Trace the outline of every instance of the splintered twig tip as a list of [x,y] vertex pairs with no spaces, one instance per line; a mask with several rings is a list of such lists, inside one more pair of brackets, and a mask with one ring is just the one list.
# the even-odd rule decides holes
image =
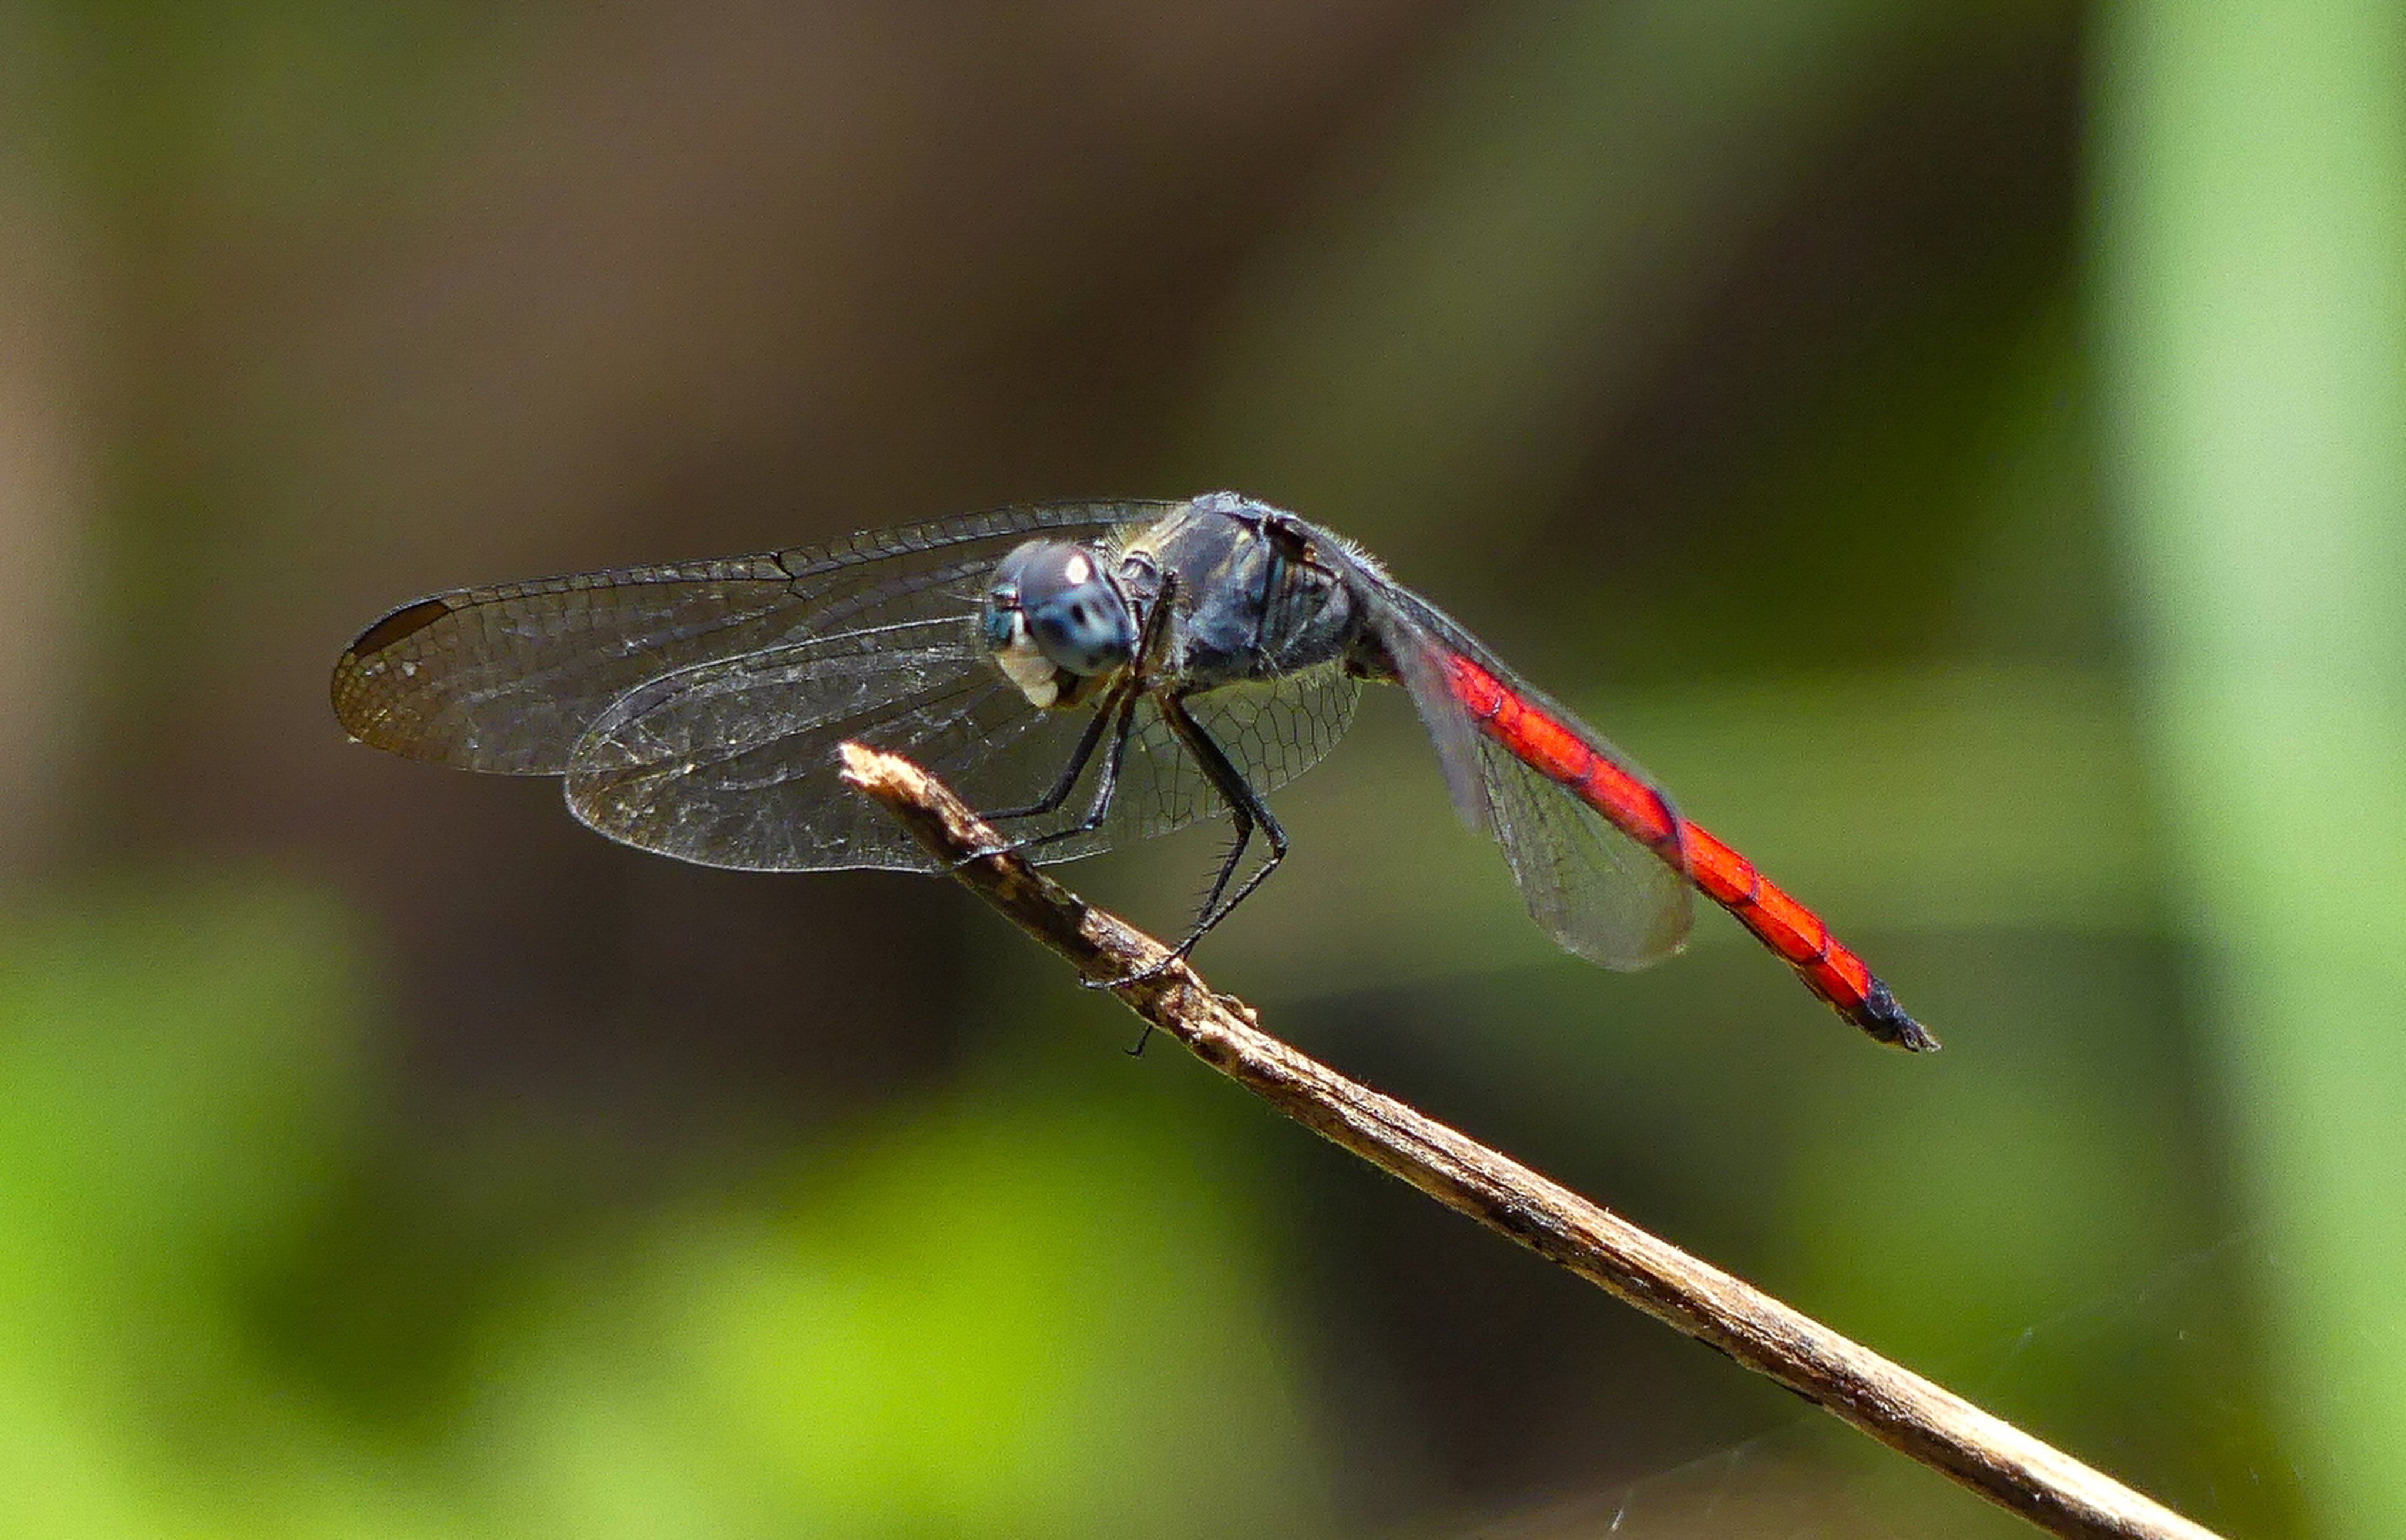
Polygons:
[[907,758],[849,740],[839,746],[842,780],[892,809],[913,806],[939,816],[954,807],[965,817],[970,814],[945,787]]
[[890,778],[893,767],[908,762],[855,741],[847,741],[840,744],[838,752],[842,764],[842,777],[846,783],[865,789],[872,782]]

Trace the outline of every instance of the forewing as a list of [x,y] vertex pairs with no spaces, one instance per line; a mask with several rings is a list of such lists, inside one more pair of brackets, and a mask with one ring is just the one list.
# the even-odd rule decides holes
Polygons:
[[853,536],[826,545],[710,561],[635,568],[446,592],[401,608],[368,629],[339,659],[331,685],[335,713],[353,737],[393,753],[474,770],[509,773],[561,773],[576,742],[612,703],[651,680],[682,669],[763,651],[813,635],[852,633],[974,608],[976,590],[1002,554],[1031,536],[1101,542],[1163,516],[1175,502],[1119,502],[1037,505]]
[[1683,861],[1665,857],[1619,827],[1566,785],[1526,763],[1485,729],[1455,693],[1450,659],[1465,658],[1642,785],[1652,788],[1652,780],[1592,728],[1521,681],[1459,624],[1367,563],[1355,560],[1353,579],[1371,624],[1431,734],[1456,806],[1472,827],[1496,839],[1532,917],[1561,947],[1616,969],[1641,968],[1677,952],[1687,938],[1693,911]]

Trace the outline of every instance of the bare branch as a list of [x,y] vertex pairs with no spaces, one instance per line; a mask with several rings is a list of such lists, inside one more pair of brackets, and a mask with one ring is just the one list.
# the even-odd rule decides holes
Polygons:
[[[1307,1126],[1437,1199],[1822,1406],[1864,1432],[2057,1535],[2130,1540],[2215,1540],[2206,1530],[1454,1129],[1352,1081],[1261,1031],[1253,1008],[1212,992],[1182,962],[1113,991],[1139,1016]],[[1081,899],[1014,855],[983,855],[1004,841],[941,783],[906,759],[846,743],[844,779],[890,810],[934,855],[1020,927],[1097,982],[1130,977],[1158,965],[1168,952],[1160,942]]]

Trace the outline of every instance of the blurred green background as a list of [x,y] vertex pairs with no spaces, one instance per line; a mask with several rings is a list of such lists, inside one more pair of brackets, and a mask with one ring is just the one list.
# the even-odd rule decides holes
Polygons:
[[[1693,813],[1829,915],[1948,1044],[1930,1062],[1875,1051],[1715,913],[1675,965],[1624,979],[1552,953],[1447,799],[1400,699],[1281,800],[1297,854],[1201,960],[1302,1045],[1451,1119],[2235,1536],[2406,1534],[2406,44],[2395,0],[1654,0],[1479,7],[1415,0],[627,7],[30,3],[0,4],[0,1524],[27,1535],[1990,1535],[2015,1523],[1284,1124],[1168,1046],[1127,1061],[1131,1024],[945,884],[899,877],[748,878],[675,867],[585,835],[545,784],[457,777],[347,746],[323,703],[334,654],[389,605],[446,585],[768,547],[1028,498],[1248,489],[1354,535],[1656,770]],[[1208,832],[1076,869],[1092,895],[1170,927],[1208,869]]]

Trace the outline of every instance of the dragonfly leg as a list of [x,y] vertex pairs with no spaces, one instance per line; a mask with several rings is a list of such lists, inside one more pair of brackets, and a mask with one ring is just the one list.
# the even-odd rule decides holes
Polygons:
[[[1288,850],[1287,835],[1258,793],[1187,711],[1180,699],[1173,697],[1162,701],[1164,718],[1204,770],[1216,791],[1228,802],[1238,833],[1230,853],[1224,861],[1192,930],[1172,954],[1181,958],[1258,888],[1283,859]],[[1270,848],[1267,857],[1230,896],[1225,893],[1257,827]]]
[[[1133,726],[1137,699],[1131,689],[1107,702],[1083,738],[1073,771],[1062,783],[1063,788],[1072,784],[1094,751],[1105,723],[1115,723],[1111,751],[1105,757],[1088,810],[1077,824],[1007,842],[954,863],[954,870],[972,860],[1005,853],[1024,854],[1072,837],[1091,833],[1102,826],[1111,807]],[[1052,806],[984,814],[987,819],[1024,816],[1053,811]],[[1066,799],[1066,792],[1053,805]]]
[[1039,800],[1020,807],[990,811],[981,810],[981,816],[989,822],[1021,819],[1054,812],[1066,802],[1096,752],[1103,733],[1113,713],[1114,700],[1097,713],[1088,727],[1084,729],[1065,768],[1054,784]]
[[[1151,979],[1191,954],[1201,939],[1231,913],[1263,883],[1287,855],[1289,838],[1264,800],[1219,746],[1184,708],[1181,697],[1168,694],[1156,698],[1163,718],[1228,806],[1237,832],[1231,850],[1222,863],[1193,927],[1161,962],[1118,979],[1084,981],[1090,988],[1116,987]],[[1257,828],[1269,846],[1268,855],[1230,894],[1228,888]]]

